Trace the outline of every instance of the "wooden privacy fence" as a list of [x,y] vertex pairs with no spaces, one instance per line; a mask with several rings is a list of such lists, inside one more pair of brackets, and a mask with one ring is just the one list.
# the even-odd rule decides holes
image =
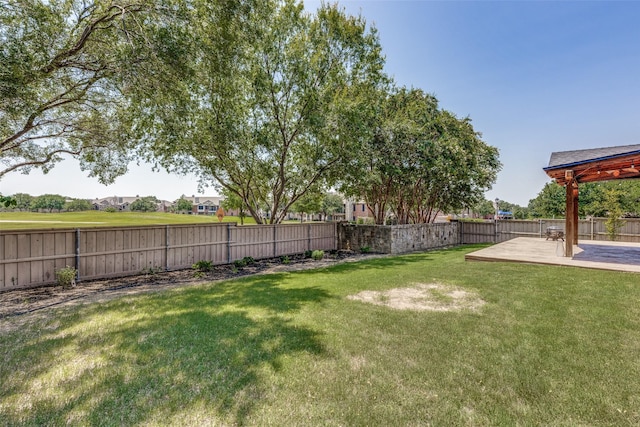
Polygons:
[[[565,225],[565,219],[542,219],[538,220],[504,220],[484,222],[472,222],[462,221],[460,231],[462,244],[481,243],[497,243],[509,240],[516,237],[537,237],[544,238],[547,227],[555,226],[564,229]],[[593,219],[580,220],[578,226],[578,240],[609,240],[609,236],[606,230],[606,218],[591,218]],[[640,219],[625,219],[624,224],[619,231],[617,240],[625,242],[640,242]]]
[[238,227],[233,223],[220,224],[192,225],[173,225],[106,228],[0,231],[0,291],[24,287],[32,287],[56,282],[55,271],[66,266],[77,268],[80,281],[138,274],[145,271],[188,268],[198,261],[203,260],[211,261],[215,264],[226,264],[245,257],[260,259],[303,253],[308,250],[333,250],[337,248],[335,223],[317,223]]

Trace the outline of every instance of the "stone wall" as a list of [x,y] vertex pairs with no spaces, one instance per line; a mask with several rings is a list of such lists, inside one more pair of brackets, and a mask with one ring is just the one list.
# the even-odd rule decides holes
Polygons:
[[399,254],[417,251],[421,251],[460,244],[459,223],[418,224],[391,226],[391,254]]
[[394,254],[406,253],[456,245],[460,244],[459,224],[455,222],[450,223],[424,224],[386,226],[366,225],[356,225],[342,222],[338,227],[338,248],[343,249],[360,250],[364,247],[368,247],[371,252]]
[[338,248],[341,249],[358,251],[367,246],[371,252],[380,253],[391,253],[391,226],[359,225],[343,222],[337,227],[338,235]]

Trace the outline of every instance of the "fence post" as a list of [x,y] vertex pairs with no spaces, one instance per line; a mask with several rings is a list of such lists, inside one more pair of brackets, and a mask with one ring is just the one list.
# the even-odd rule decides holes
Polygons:
[[78,228],[76,229],[75,238],[75,259],[76,277],[76,281],[80,281],[80,229]]
[[307,227],[307,231],[308,245],[308,249],[306,250],[310,251],[312,250],[311,247],[311,224],[308,224]]
[[169,250],[169,225],[167,224],[165,228],[165,267],[164,265],[165,272],[169,270],[168,256]]
[[275,258],[277,254],[277,227],[280,225],[274,224],[273,227],[273,257]]
[[542,232],[542,228],[543,220],[541,219],[538,220],[539,224],[539,237],[542,238],[543,236]]
[[592,216],[590,219],[590,228],[591,240],[594,240],[594,219]]
[[227,263],[230,264],[231,262],[231,224],[229,223],[227,223]]

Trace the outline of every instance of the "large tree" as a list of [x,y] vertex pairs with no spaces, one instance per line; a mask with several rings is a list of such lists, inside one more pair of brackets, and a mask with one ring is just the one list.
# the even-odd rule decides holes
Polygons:
[[31,208],[37,210],[46,210],[51,213],[54,209],[60,212],[64,208],[66,200],[63,196],[55,194],[46,194],[36,197],[35,197],[31,205]]
[[139,47],[153,41],[144,26],[157,20],[149,17],[167,14],[171,10],[149,0],[106,0],[96,1],[74,0],[16,0],[0,3],[0,177],[12,171],[27,173],[34,168],[41,168],[45,173],[66,156],[71,156],[80,160],[82,168],[106,184],[125,171],[131,155],[130,146],[135,142],[123,94],[132,83],[128,80],[137,65],[146,61],[151,57],[137,54],[147,51]]
[[147,212],[154,212],[158,210],[158,199],[153,196],[147,196],[138,199],[134,201],[129,205],[129,209],[132,211]]
[[183,74],[180,84],[155,89],[151,98],[148,91],[136,100],[148,119],[140,123],[148,127],[149,154],[170,170],[186,172],[199,171],[205,184],[213,184],[238,196],[257,223],[279,223],[291,206],[311,188],[330,184],[339,172],[340,163],[348,156],[355,133],[349,123],[351,113],[361,107],[350,96],[357,87],[367,81],[382,78],[382,59],[376,32],[367,30],[362,18],[348,16],[336,6],[324,5],[314,14],[305,13],[302,4],[292,1],[239,2],[235,1],[194,2],[190,50],[184,62],[191,68]]
[[459,119],[450,112],[438,109],[437,98],[418,89],[401,88],[390,92],[379,92],[377,103],[381,107],[372,113],[375,131],[370,139],[363,141],[359,146],[357,159],[344,175],[341,188],[347,195],[364,199],[373,212],[376,224],[382,224],[391,213],[399,224],[432,222],[440,211],[456,211],[473,206],[482,199],[484,190],[491,186],[500,167],[497,150],[483,142],[473,128],[469,119]]

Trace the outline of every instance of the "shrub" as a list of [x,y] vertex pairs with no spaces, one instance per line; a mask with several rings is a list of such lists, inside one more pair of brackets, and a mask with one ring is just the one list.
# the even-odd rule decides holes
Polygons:
[[155,275],[160,273],[164,271],[162,267],[150,266],[145,268],[144,267],[141,271],[141,274],[150,275]]
[[291,262],[289,257],[285,255],[281,259],[283,264],[289,264]]
[[62,286],[65,289],[77,286],[76,285],[77,270],[72,267],[66,266],[66,267],[59,269],[55,271],[55,275],[58,285]]
[[315,260],[322,260],[324,256],[324,251],[320,250],[314,250],[311,255],[311,257]]
[[192,269],[202,272],[208,272],[212,270],[213,268],[213,263],[212,261],[204,260],[200,260],[192,265]]
[[238,259],[233,262],[234,267],[237,269],[244,267],[248,264],[247,263],[245,259]]
[[307,250],[306,252],[305,250],[304,257],[307,258],[311,258],[312,254],[312,251],[311,250]]
[[109,206],[104,209],[105,212],[113,213],[118,211],[117,210],[116,208],[112,206]]
[[368,246],[364,246],[360,248],[360,252],[363,253],[369,253],[371,250],[372,249]]
[[245,263],[245,265],[251,265],[255,263],[255,261],[253,257],[247,256],[243,258],[243,260]]

